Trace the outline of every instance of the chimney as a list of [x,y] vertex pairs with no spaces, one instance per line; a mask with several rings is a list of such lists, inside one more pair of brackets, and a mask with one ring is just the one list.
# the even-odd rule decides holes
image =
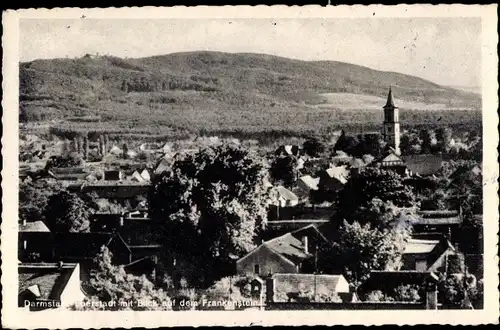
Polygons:
[[59,261],[58,264],[58,268],[61,269],[62,269],[64,265],[63,261]]
[[308,237],[306,236],[302,236],[302,241],[304,252],[304,253],[308,254],[309,253],[308,244]]
[[274,278],[271,277],[266,279],[266,303],[273,303],[274,301],[275,282],[275,278]]

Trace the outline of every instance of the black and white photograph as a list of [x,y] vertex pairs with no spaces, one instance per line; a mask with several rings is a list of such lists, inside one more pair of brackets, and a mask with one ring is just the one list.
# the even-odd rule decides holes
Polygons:
[[[7,328],[38,327],[51,324],[60,327],[101,326],[106,318],[123,327],[140,326],[152,311],[164,320],[152,324],[159,326],[182,319],[183,325],[212,325],[227,321],[258,325],[349,324],[498,323],[498,174],[497,21],[496,6],[378,6],[362,7],[273,8],[154,8],[30,10],[4,13],[4,33],[3,152],[3,167],[2,262],[3,311],[12,311]],[[320,318],[310,321],[310,311],[321,311]],[[93,312],[105,312],[106,317],[92,318]]]

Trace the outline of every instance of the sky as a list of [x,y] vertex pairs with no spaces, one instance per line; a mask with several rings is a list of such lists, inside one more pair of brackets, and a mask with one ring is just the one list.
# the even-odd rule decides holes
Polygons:
[[88,53],[133,58],[196,50],[231,52],[263,53],[304,60],[332,60],[357,64],[384,71],[393,71],[417,76],[443,85],[477,87],[481,84],[481,18],[391,18],[263,19],[70,19],[20,19],[20,61],[24,62],[36,59],[80,57]]

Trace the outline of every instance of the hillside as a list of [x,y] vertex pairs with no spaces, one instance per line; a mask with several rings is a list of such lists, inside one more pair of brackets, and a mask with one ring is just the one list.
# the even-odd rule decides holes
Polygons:
[[402,109],[402,117],[421,118],[411,124],[422,124],[434,120],[432,114],[416,115],[412,112],[428,109],[438,110],[452,121],[459,117],[468,117],[456,109],[481,110],[480,95],[438,85],[420,78],[391,72],[383,72],[356,65],[331,61],[308,62],[260,54],[234,54],[211,52],[190,52],[136,59],[123,59],[106,56],[87,56],[77,59],[38,60],[20,64],[20,120],[26,122],[65,119],[58,129],[69,131],[91,131],[108,130],[117,134],[164,135],[221,131],[284,131],[325,130],[336,128],[340,125],[373,124],[381,122],[380,99],[385,97],[390,84],[398,100],[414,109]]

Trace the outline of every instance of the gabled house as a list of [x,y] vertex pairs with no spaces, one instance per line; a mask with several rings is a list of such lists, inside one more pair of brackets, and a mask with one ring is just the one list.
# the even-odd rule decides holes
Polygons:
[[146,181],[141,175],[138,171],[134,171],[130,178],[130,181],[135,182],[145,183]]
[[445,238],[439,240],[409,239],[402,254],[402,263],[401,270],[412,270],[424,272],[428,272],[445,271],[447,266],[447,260],[449,256],[457,254],[457,252],[451,243]]
[[238,274],[245,275],[258,275],[265,276],[276,273],[298,273],[303,270],[302,266],[305,261],[313,257],[313,255],[307,251],[307,243],[306,245],[290,233],[283,235],[262,243],[258,247],[241,258],[236,263],[236,269]]
[[272,204],[281,207],[294,206],[298,204],[299,203],[299,199],[297,195],[291,191],[282,186],[276,186],[275,189],[276,195],[274,199]]
[[90,193],[94,192],[101,198],[114,199],[118,200],[131,199],[136,199],[138,195],[146,196],[151,185],[151,183],[147,182],[130,182],[112,181],[110,182],[102,181],[98,182],[89,184],[85,184],[72,188],[80,191],[84,193]]
[[460,211],[452,210],[434,210],[430,211],[421,211],[417,212],[417,216],[410,219],[413,228],[413,232],[418,233],[428,232],[435,233],[439,233],[443,235],[449,235],[452,240],[459,234],[463,221]]
[[320,179],[318,178],[313,178],[313,177],[309,175],[305,175],[305,176],[300,177],[297,182],[297,184],[298,188],[304,192],[304,193],[309,194],[311,190],[316,191],[314,190],[318,190],[318,186]]
[[335,166],[337,167],[332,167],[324,171],[320,172],[319,177],[318,190],[326,192],[335,192],[341,189],[347,183],[349,176],[349,170],[344,166]]
[[55,167],[51,168],[47,171],[48,176],[53,178],[59,181],[69,181],[84,180],[88,177],[90,173],[85,170],[85,169],[81,167],[67,168],[53,168]]
[[160,174],[170,169],[173,161],[173,159],[169,160],[162,158],[158,163],[155,168],[154,173],[156,174]]
[[43,221],[39,221],[29,222],[23,221],[23,223],[19,225],[18,238],[18,259],[21,261],[32,262],[42,260],[48,260],[51,256],[51,249],[49,244],[47,244],[50,238],[50,231]]
[[85,299],[85,295],[82,290],[80,284],[80,268],[79,264],[68,264],[60,262],[55,264],[49,263],[22,263],[18,265],[18,278],[19,282],[18,293],[18,307],[23,307],[31,311],[55,308],[64,308],[81,302]]
[[442,165],[443,160],[441,155],[425,154],[418,155],[410,155],[402,157],[402,159],[410,174],[417,174],[422,177],[429,176],[434,174],[439,171]]
[[410,174],[404,162],[400,157],[393,153],[389,153],[388,155],[383,158],[379,161],[380,167],[381,169],[386,170],[394,171],[400,175],[405,176]]
[[319,249],[329,244],[329,239],[325,236],[317,224],[312,224],[266,241],[245,256],[239,259],[236,264],[238,274],[256,275],[265,276],[276,273],[311,273],[316,271],[315,259],[314,256]]

